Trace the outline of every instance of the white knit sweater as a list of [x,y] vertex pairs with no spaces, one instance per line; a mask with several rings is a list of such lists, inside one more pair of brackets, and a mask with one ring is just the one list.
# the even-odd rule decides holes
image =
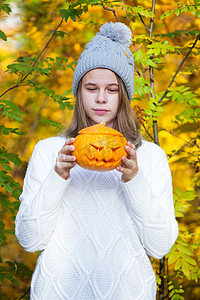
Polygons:
[[166,156],[163,150],[156,145],[145,141],[137,151],[139,170],[138,175],[127,183],[121,183],[121,173],[116,170],[105,172],[98,172],[86,170],[77,165],[72,169],[70,178],[65,180],[58,176],[54,170],[55,162],[58,152],[66,140],[61,137],[53,137],[41,141],[36,145],[30,160],[24,183],[23,192],[20,198],[21,204],[16,220],[16,235],[24,249],[30,252],[43,250],[39,256],[36,268],[32,278],[31,291],[31,299],[38,300],[62,299],[79,300],[156,300],[156,286],[155,275],[147,255],[160,259],[169,252],[177,237],[178,227],[175,219],[172,195],[171,175]]

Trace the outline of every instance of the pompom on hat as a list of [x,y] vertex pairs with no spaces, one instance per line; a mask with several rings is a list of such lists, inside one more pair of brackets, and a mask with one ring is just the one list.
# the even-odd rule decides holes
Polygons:
[[132,38],[132,34],[130,29],[124,24],[120,22],[112,23],[114,22],[106,23],[100,27],[100,32],[86,45],[85,49],[82,53],[77,63],[74,74],[72,90],[75,97],[76,97],[79,83],[82,77],[89,71],[93,69],[100,68],[104,68],[109,69],[116,73],[121,78],[125,85],[127,92],[130,102],[133,96],[134,88],[134,63],[131,51],[130,51],[129,47],[131,44]]

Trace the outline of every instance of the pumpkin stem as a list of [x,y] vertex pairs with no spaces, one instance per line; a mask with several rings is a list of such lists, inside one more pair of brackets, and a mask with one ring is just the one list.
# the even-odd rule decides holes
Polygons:
[[101,121],[103,122],[99,123],[105,126],[106,125],[106,121]]

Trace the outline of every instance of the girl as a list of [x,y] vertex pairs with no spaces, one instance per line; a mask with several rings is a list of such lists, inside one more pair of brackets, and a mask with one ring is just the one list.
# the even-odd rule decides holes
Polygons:
[[[52,137],[39,142],[35,147],[29,164],[24,183],[23,192],[20,198],[21,204],[16,220],[16,234],[21,245],[29,252],[41,251],[31,283],[31,299],[110,300],[156,300],[156,279],[148,255],[159,259],[169,252],[177,237],[178,229],[174,214],[172,192],[171,175],[166,156],[163,150],[153,143],[142,141],[138,131],[138,126],[129,102],[132,98],[134,85],[133,79],[134,65],[131,52],[128,47],[131,42],[131,31],[123,23],[111,23],[103,24],[99,32],[86,47],[79,59],[75,70],[73,82],[73,92],[76,97],[75,111],[72,122],[66,132],[66,137]],[[120,131],[128,140],[126,148],[128,156],[122,158],[122,165],[113,171],[101,172],[86,170],[76,164],[76,157],[72,156],[74,138],[82,128],[96,124],[106,120],[106,125]]]

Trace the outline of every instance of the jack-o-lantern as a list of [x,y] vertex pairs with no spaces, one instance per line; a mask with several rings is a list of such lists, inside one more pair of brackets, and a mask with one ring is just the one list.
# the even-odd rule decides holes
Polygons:
[[108,171],[114,169],[118,166],[122,164],[121,160],[122,156],[127,157],[127,152],[125,151],[125,147],[127,142],[126,138],[118,131],[114,129],[107,127],[103,124],[96,124],[96,125],[85,128],[79,131],[79,135],[75,138],[75,142],[73,144],[75,147],[75,149],[72,153],[72,155],[76,156],[77,162],[81,167],[92,170],[101,171]]

